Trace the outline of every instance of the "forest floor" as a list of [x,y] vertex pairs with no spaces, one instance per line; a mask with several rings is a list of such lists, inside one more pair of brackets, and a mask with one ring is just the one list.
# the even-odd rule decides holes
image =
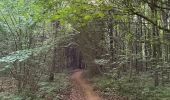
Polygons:
[[103,98],[102,93],[99,93],[101,92],[95,90],[93,86],[83,75],[84,74],[83,70],[75,70],[71,76],[70,77],[71,82],[72,84],[71,89],[69,95],[65,98],[63,99],[66,100],[124,100],[120,98],[118,96],[106,98]]
[[71,88],[69,96],[66,98],[64,99],[69,100],[103,100],[94,90],[92,85],[83,77],[83,71],[81,70],[75,70],[71,76],[70,77],[71,82],[72,84],[72,88]]
[[[41,81],[39,85],[40,87],[40,88],[36,93],[36,94],[32,100],[126,100],[128,99],[123,99],[119,96],[112,92],[111,95],[105,95],[105,93],[104,91],[97,88],[96,84],[89,79],[91,78],[86,76],[86,72],[83,70],[75,70],[70,74],[60,73],[56,75],[54,82]],[[20,95],[16,94],[17,89],[14,82],[16,81],[14,80],[13,80],[5,78],[3,79],[0,79],[1,80],[3,80],[5,79],[7,81],[3,81],[3,87],[1,87],[0,92],[0,100],[29,100],[30,96],[31,95],[26,95],[29,93],[27,92],[26,92],[27,94],[22,94]],[[0,80],[0,82],[1,84],[2,82]]]

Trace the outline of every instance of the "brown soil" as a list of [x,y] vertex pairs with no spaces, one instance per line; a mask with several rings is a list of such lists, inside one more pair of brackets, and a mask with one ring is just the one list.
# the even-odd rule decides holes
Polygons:
[[72,87],[70,95],[68,100],[103,100],[103,99],[99,97],[99,96],[93,89],[93,88],[83,76],[82,73],[83,75],[83,71],[81,70],[76,70],[71,76],[71,80],[73,84],[73,87]]

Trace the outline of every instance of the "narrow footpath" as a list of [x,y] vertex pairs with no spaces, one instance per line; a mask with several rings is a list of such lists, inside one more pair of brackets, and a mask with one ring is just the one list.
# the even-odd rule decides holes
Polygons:
[[93,89],[92,84],[91,86],[85,78],[84,78],[82,74],[83,74],[83,71],[81,70],[76,70],[71,76],[71,80],[73,85],[71,91],[70,95],[69,96],[68,100],[104,100],[100,98],[97,93],[96,94],[94,90],[93,92]]

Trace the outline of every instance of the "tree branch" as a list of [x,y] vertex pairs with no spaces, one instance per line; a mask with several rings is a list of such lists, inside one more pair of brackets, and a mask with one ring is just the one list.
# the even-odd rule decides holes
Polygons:
[[[156,4],[154,4],[154,7],[161,9],[170,10],[170,7],[163,7]],[[152,5],[152,3],[148,2],[150,1],[144,0],[144,2],[150,5]]]
[[146,20],[157,27],[162,30],[170,33],[170,29],[164,27],[159,25],[156,23],[151,19],[138,12],[136,12],[132,11],[132,13]]

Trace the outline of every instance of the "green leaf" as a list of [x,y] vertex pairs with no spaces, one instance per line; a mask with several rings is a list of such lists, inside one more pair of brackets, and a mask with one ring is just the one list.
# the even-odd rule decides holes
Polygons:
[[91,20],[92,18],[93,17],[89,15],[85,15],[87,16],[84,16],[84,20],[87,21]]

